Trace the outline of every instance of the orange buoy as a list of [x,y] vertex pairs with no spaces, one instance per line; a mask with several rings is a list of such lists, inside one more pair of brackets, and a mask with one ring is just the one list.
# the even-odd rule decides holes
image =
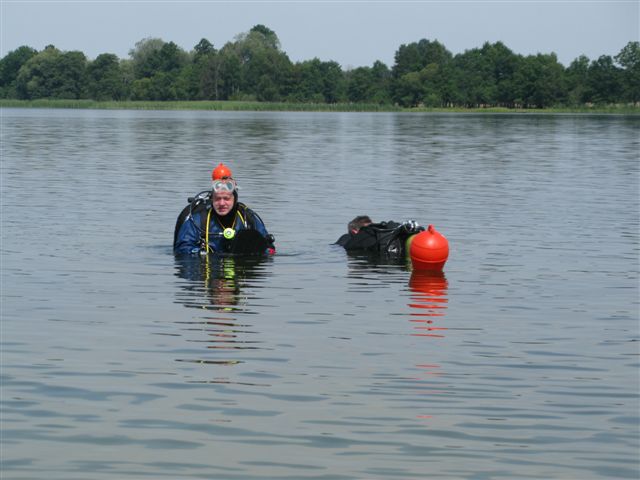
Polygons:
[[449,247],[447,239],[441,234],[435,230],[434,226],[430,224],[426,230],[413,236],[410,243],[409,252],[414,270],[442,270],[449,254]]

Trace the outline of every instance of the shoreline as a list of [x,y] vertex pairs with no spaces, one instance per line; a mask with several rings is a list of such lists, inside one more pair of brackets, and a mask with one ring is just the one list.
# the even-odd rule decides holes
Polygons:
[[233,101],[111,101],[48,99],[26,100],[0,99],[0,108],[52,108],[75,109],[120,110],[190,110],[215,111],[325,112],[391,112],[414,113],[492,113],[537,114],[561,113],[572,114],[605,114],[640,115],[640,106],[616,105],[605,106],[563,107],[536,109],[512,108],[501,107],[469,108],[454,107],[450,108],[433,108],[425,107],[405,108],[389,105],[363,104],[321,104],[301,103]]

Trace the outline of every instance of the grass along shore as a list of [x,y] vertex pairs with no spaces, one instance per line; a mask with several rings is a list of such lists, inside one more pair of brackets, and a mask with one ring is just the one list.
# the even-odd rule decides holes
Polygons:
[[0,108],[56,108],[79,109],[110,109],[133,110],[196,110],[219,111],[296,111],[319,112],[399,112],[474,113],[480,112],[487,113],[573,113],[640,114],[640,106],[624,105],[570,107],[563,107],[539,109],[513,109],[501,107],[475,108],[431,108],[425,107],[405,108],[389,105],[346,103],[329,104],[315,103],[264,102],[250,101],[106,101],[51,99],[24,100],[0,99]]

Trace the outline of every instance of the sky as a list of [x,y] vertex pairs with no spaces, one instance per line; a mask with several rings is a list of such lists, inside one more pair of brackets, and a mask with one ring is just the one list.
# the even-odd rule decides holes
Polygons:
[[401,45],[425,39],[439,41],[453,54],[480,47],[484,43],[501,41],[516,54],[554,53],[565,67],[582,54],[593,60],[602,55],[615,56],[630,41],[640,41],[640,0],[455,0],[439,1],[425,0],[369,1],[289,0],[274,1],[160,0],[77,0],[60,1],[0,0],[0,58],[23,44],[39,50],[51,44],[63,51],[80,50],[91,60],[103,53],[114,53],[120,58],[129,58],[129,51],[142,39],[152,37],[173,42],[188,52],[204,37],[218,48],[260,23],[277,33],[283,51],[295,62],[318,58],[323,61],[336,61],[345,69],[371,65],[378,60],[393,67],[395,53]]

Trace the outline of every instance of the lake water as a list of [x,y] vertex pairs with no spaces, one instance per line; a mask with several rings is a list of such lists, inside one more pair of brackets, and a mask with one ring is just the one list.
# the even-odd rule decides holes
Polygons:
[[[639,477],[639,186],[640,116],[530,115],[89,111],[2,109],[1,457],[2,479],[218,478],[223,479],[606,479]],[[212,167],[223,161],[231,167],[241,187],[240,199],[257,211],[276,238],[278,255],[263,261],[175,259],[171,246],[175,220],[187,197],[208,188]],[[413,220],[434,226],[449,239],[451,253],[442,276],[422,276],[406,265],[348,255],[332,243],[345,231],[348,220],[363,213],[380,220]]]

